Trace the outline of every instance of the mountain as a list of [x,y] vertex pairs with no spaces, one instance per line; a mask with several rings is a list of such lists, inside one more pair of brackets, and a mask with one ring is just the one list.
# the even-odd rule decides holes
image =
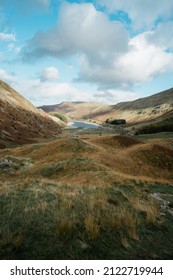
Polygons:
[[170,89],[147,97],[138,99],[134,101],[124,102],[119,103],[110,107],[110,111],[108,113],[104,114],[102,112],[97,114],[94,114],[94,117],[102,121],[110,117],[124,119],[126,119],[128,123],[136,123],[145,122],[158,119],[158,118],[162,117],[173,116],[173,88]]
[[119,103],[115,105],[105,105],[97,103],[83,102],[67,102],[55,105],[49,106],[42,106],[41,108],[47,112],[57,111],[70,117],[73,119],[91,119],[100,122],[104,122],[108,118],[115,118],[126,119],[127,123],[133,124],[143,122],[154,120],[161,117],[167,116],[173,116],[173,88],[147,97],[138,99],[134,101],[124,102]]
[[129,102],[123,102],[113,106],[113,110],[116,111],[116,114],[120,115],[121,118],[126,118],[129,120],[127,121],[136,122],[147,121],[158,118],[173,111],[173,88],[170,89],[150,96],[133,101]]
[[46,112],[48,113],[53,112],[58,112],[62,114],[64,114],[74,120],[85,119],[89,119],[96,114],[105,114],[110,112],[110,105],[106,105],[94,102],[64,102],[59,104],[53,105],[45,105],[38,108],[40,108]]
[[21,144],[33,142],[37,138],[49,137],[55,134],[59,134],[61,132],[60,125],[51,118],[48,114],[41,110],[39,110],[31,103],[23,97],[16,91],[7,84],[0,80],[0,148],[3,148],[16,145],[17,144]]

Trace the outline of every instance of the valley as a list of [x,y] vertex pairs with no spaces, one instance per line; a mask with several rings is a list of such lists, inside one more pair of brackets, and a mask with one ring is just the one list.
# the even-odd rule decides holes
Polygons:
[[[125,107],[127,124],[114,126],[105,123],[107,117],[121,118],[125,116],[121,114],[104,113],[100,119],[101,126],[89,127],[82,130],[79,122],[76,128],[67,127],[67,123],[78,121],[90,123],[96,122],[96,113],[99,109],[97,104],[92,118],[86,119],[86,111],[84,117],[79,115],[82,111],[91,109],[84,104],[80,107],[80,102],[76,102],[73,114],[63,110],[53,111],[60,116],[64,115],[68,120],[66,124],[49,115],[27,104],[23,112],[19,106],[14,106],[12,99],[4,100],[4,92],[0,90],[1,103],[1,113],[0,182],[0,259],[69,259],[73,260],[82,259],[173,259],[173,253],[172,245],[173,241],[173,136],[172,130],[155,133],[134,133],[140,128],[150,123],[154,124],[166,119],[172,114],[172,91],[167,94],[163,93],[153,99],[158,101],[153,105],[163,107],[163,101],[171,104],[166,107],[167,112],[155,114],[143,120],[130,122]],[[151,106],[149,101],[142,101],[148,113],[147,102]],[[109,110],[106,104],[106,109],[103,105],[102,110]],[[17,98],[13,91],[13,100]],[[21,140],[17,139],[20,132]],[[21,129],[25,124],[25,129]],[[15,123],[16,127],[11,126]]]

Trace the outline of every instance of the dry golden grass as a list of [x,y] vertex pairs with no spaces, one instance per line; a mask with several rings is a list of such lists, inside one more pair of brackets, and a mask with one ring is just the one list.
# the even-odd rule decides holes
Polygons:
[[[118,137],[119,141],[124,139],[123,145],[118,144],[112,136],[107,136],[103,144],[100,136],[95,136],[88,139],[63,138],[48,142],[24,146],[0,151],[0,162],[3,162],[5,156],[15,162],[8,168],[0,168],[0,200],[2,207],[7,207],[1,220],[3,224],[3,237],[0,243],[2,249],[10,243],[16,252],[22,248],[23,244],[29,242],[26,249],[33,251],[30,247],[30,236],[33,236],[33,247],[37,248],[36,239],[43,239],[43,250],[40,254],[44,254],[44,246],[50,241],[52,251],[55,246],[61,256],[59,245],[68,250],[68,257],[72,256],[82,248],[81,254],[87,250],[91,252],[93,244],[99,249],[103,241],[104,253],[114,242],[112,252],[118,251],[125,247],[130,251],[134,244],[140,247],[150,229],[155,230],[161,221],[160,210],[157,203],[150,195],[149,183],[154,186],[156,181],[163,184],[163,189],[166,183],[173,186],[172,170],[163,168],[154,164],[148,157],[161,155],[164,167],[169,158],[171,167],[172,149],[171,140],[158,143],[152,141],[141,143],[132,140],[128,143],[129,138]],[[75,253],[71,251],[75,247]],[[113,140],[115,145],[111,145]]]
[[73,230],[75,223],[75,221],[71,219],[67,216],[65,216],[63,217],[57,221],[57,234],[59,238],[63,238],[68,236],[70,235],[72,230]]
[[147,199],[140,196],[129,196],[128,198],[130,202],[136,210],[144,212],[146,215],[146,219],[148,223],[152,223],[154,224],[157,220],[160,214],[159,206],[157,202],[153,198],[149,197],[147,197]]
[[[102,136],[104,137],[96,136],[93,137],[89,135],[88,138],[84,140],[72,138],[63,138],[48,142],[38,144],[28,145],[12,149],[0,150],[0,158],[9,155],[21,160],[24,158],[28,158],[31,162],[27,165],[25,170],[11,170],[11,178],[9,178],[9,173],[2,172],[1,179],[8,183],[13,177],[13,180],[21,179],[24,180],[26,185],[28,185],[27,178],[43,180],[42,171],[45,168],[55,168],[55,171],[52,171],[50,179],[56,182],[78,184],[88,184],[109,185],[113,182],[117,181],[122,182],[126,179],[144,180],[149,182],[156,181],[164,182],[172,184],[173,182],[173,152],[171,140],[161,141],[158,145],[158,140],[154,144],[154,140],[144,143],[129,137],[119,136]],[[56,166],[62,165],[61,171],[56,172],[56,167]]]
[[97,137],[96,139],[96,137],[92,140],[91,138],[91,142],[92,142],[100,146],[109,147],[113,149],[121,149],[125,148],[125,149],[129,148],[133,146],[140,145],[138,144],[142,145],[143,142],[136,139],[128,136],[116,135],[112,136],[108,135],[107,136]]
[[99,235],[100,227],[97,223],[94,217],[90,212],[85,219],[85,228],[87,233],[89,237],[89,238],[94,239],[96,239]]

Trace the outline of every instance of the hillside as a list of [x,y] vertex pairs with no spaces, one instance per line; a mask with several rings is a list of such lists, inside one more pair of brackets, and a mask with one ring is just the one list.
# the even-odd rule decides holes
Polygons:
[[173,138],[148,141],[141,141],[133,137],[115,135],[93,136],[86,136],[66,137],[43,143],[32,144],[10,149],[0,150],[0,174],[1,178],[0,191],[0,203],[2,211],[0,218],[1,227],[0,252],[0,259],[115,259],[172,259],[173,255],[172,241],[173,217]]
[[163,117],[168,115],[173,116],[173,88],[147,97],[138,99],[138,100],[126,102],[122,102],[115,105],[105,105],[97,103],[83,102],[67,102],[55,105],[49,106],[43,106],[41,107],[44,111],[49,112],[53,112],[57,111],[68,116],[74,120],[78,119],[91,119],[97,122],[103,122],[107,119],[110,118],[126,119],[129,124],[135,124],[149,121],[153,120],[157,120],[157,118]]
[[93,102],[64,102],[59,104],[53,105],[45,105],[38,108],[40,108],[46,112],[50,113],[51,112],[58,112],[65,115],[69,117],[73,120],[78,120],[82,119],[86,120],[92,118],[92,116],[99,114],[102,114],[109,113],[110,109],[110,107],[111,106]]
[[124,102],[119,103],[110,107],[110,109],[109,113],[104,114],[100,113],[94,115],[93,117],[97,117],[96,118],[103,121],[108,118],[111,117],[123,119],[126,119],[128,123],[136,123],[145,122],[153,120],[157,120],[157,118],[164,117],[162,118],[167,117],[168,114],[172,116],[173,116],[173,88],[170,89],[147,97],[138,99],[134,101]]
[[59,124],[54,121],[48,114],[41,110],[39,110],[31,103],[23,97],[17,92],[8,85],[2,81],[0,81],[0,148],[4,148],[12,145],[28,143],[33,142],[36,138],[49,137],[55,134],[59,134],[61,132]]

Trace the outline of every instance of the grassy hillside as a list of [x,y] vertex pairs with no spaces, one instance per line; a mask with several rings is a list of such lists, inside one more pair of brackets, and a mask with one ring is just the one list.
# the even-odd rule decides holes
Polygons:
[[154,107],[156,109],[154,110],[159,109],[162,104],[173,104],[173,88],[170,88],[170,89],[154,94],[149,96],[132,101],[126,102],[122,102],[115,105],[116,108],[125,110],[130,108],[130,109],[134,110],[138,109],[141,110]]
[[102,113],[109,112],[111,106],[98,103],[94,102],[64,102],[59,104],[53,105],[41,106],[40,108],[49,113],[52,112],[56,113],[57,112],[66,116],[74,120],[84,119],[85,120],[92,119],[98,114]]
[[31,103],[23,97],[17,92],[5,83],[0,80],[0,148],[4,148],[26,143],[31,143],[36,141],[41,138],[49,138],[55,135],[59,135],[61,132],[60,125],[56,122],[46,113],[41,110],[39,110]]
[[136,134],[148,134],[152,133],[165,132],[170,132],[168,131],[173,132],[173,116],[172,118],[168,118],[167,120],[167,118],[163,120],[158,122],[152,123],[148,125],[140,127],[136,132]]
[[172,233],[173,205],[173,139],[167,139],[144,142],[131,137],[110,135],[105,136],[88,135],[88,137],[79,136],[73,137],[66,137],[46,143],[32,144],[12,149],[5,149],[0,151],[0,203],[1,207],[0,224],[0,259],[6,259],[172,259],[173,255],[172,245],[173,239]]

